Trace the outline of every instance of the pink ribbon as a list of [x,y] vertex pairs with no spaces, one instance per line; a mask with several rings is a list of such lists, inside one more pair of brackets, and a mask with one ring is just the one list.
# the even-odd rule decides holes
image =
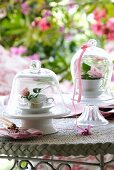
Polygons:
[[[82,57],[88,47],[92,46],[87,42],[86,44],[85,44],[81,47],[82,51],[79,57],[76,61],[76,63],[75,61],[76,67],[77,75],[75,73],[74,86],[73,99],[72,103],[74,108],[74,110],[76,117],[76,129],[79,130],[80,128],[79,126],[78,128],[77,121],[76,107],[74,101],[74,100],[76,92],[76,76],[78,75],[78,84],[79,90],[77,103],[78,101],[78,104],[81,100],[82,93],[82,89],[81,74],[81,63]],[[81,128],[82,132],[81,134],[84,135],[88,135],[92,133],[90,133],[90,129],[88,126],[85,130],[85,128]]]
[[[88,44],[86,44],[81,47],[82,51],[77,61],[77,72],[79,80],[78,78],[79,82],[78,83],[79,89],[79,91],[78,100],[76,101],[80,102],[81,100],[82,92],[82,88],[81,75],[81,63],[82,57],[86,50],[90,45]],[[75,86],[75,88],[76,88],[76,87]]]
[[[79,89],[78,98],[77,102],[79,103],[81,100],[82,92],[82,88],[81,75],[81,63],[82,57],[88,47],[90,47],[90,45],[91,44],[87,43],[85,44],[81,47],[82,51],[78,59],[77,59],[75,64],[76,64],[77,73],[78,77],[78,85]],[[74,87],[73,100],[73,102],[75,97],[76,91],[76,76],[75,74]]]

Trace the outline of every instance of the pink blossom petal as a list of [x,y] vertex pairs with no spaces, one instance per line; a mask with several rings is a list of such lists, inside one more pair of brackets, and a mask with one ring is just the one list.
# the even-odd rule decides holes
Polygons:
[[44,31],[48,30],[51,26],[51,25],[47,20],[46,18],[41,18],[43,19],[39,20],[38,25],[41,30]]
[[10,50],[11,56],[12,54],[17,55],[21,55],[27,52],[27,50],[24,46],[21,46],[17,47],[11,47]]
[[114,18],[110,18],[107,23],[106,26],[107,24],[107,28],[108,28],[112,31],[114,31]]
[[88,125],[85,129],[85,127],[81,127],[77,126],[77,132],[82,135],[87,136],[87,135],[91,135],[91,130],[92,126]]
[[43,15],[43,17],[46,17],[51,16],[51,11],[50,10],[46,10]]
[[29,5],[25,2],[21,4],[21,10],[23,14],[27,15],[29,13],[30,9]]
[[94,17],[94,18],[96,21],[100,21],[101,19],[106,17],[106,10],[104,9],[96,8],[93,13]]
[[93,24],[92,23],[91,28],[95,34],[100,36],[103,35],[104,31],[103,33],[104,29],[104,25],[102,23],[98,22],[99,23]]
[[30,60],[40,60],[40,58],[39,54],[36,53],[30,56],[28,56]]

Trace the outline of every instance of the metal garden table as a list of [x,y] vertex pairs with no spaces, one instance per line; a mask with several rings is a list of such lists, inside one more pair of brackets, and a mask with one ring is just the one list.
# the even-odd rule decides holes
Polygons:
[[[71,169],[70,165],[74,163],[79,164],[85,164],[89,165],[98,166],[100,167],[100,170],[104,170],[105,165],[110,162],[114,160],[112,159],[106,163],[104,160],[104,155],[109,154],[114,154],[114,123],[112,122],[105,126],[98,127],[94,127],[92,130],[92,135],[87,136],[83,136],[79,134],[76,134],[74,119],[75,118],[63,118],[61,119],[54,119],[53,122],[55,127],[58,131],[57,133],[49,135],[45,135],[37,138],[33,138],[28,140],[16,140],[6,139],[8,140],[1,138],[0,141],[0,157],[3,158],[14,159],[15,161],[13,167],[10,169],[14,170],[17,163],[21,170],[22,169],[27,169],[27,166],[30,166],[32,170],[34,170],[38,168],[42,163],[44,163],[49,166],[53,170],[58,169],[62,169],[63,165],[67,166],[67,168]],[[96,157],[98,162],[97,163],[93,163],[81,162],[69,160],[69,161],[53,159],[57,156],[63,156],[67,157],[72,156],[78,157],[82,156],[87,157],[85,156],[92,155]],[[34,160],[38,162],[36,164],[35,167],[32,163]],[[54,165],[54,161],[58,164],[55,169]]]

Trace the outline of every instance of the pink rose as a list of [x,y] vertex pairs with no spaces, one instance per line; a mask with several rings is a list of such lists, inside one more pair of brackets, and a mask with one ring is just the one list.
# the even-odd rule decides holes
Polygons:
[[88,73],[91,77],[96,78],[102,78],[103,76],[102,70],[101,72],[98,68],[92,67],[91,68],[89,72],[88,70]]
[[24,88],[26,89],[23,89],[21,93],[23,97],[25,97],[29,96],[30,92],[29,92],[28,88]]
[[106,58],[95,56],[94,55],[94,60],[98,61],[99,62],[100,61],[104,61],[105,59]]

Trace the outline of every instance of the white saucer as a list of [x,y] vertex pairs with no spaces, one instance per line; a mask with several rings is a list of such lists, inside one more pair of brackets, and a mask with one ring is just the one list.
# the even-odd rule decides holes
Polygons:
[[24,114],[19,110],[16,112],[18,113],[10,114],[5,111],[3,111],[3,115],[7,116],[6,115],[8,116],[6,117],[17,119],[31,119],[29,120],[34,119],[43,119],[56,118],[65,116],[69,114],[70,114],[70,110],[67,108],[63,108],[53,107],[51,111],[50,112],[46,112],[42,114],[43,113],[37,114],[31,114],[33,113],[29,114]]
[[17,108],[22,110],[22,113],[35,114],[37,114],[49,112],[49,108],[50,110],[53,106],[54,108],[54,104],[49,104],[51,105],[44,106],[40,108],[30,108],[27,106],[25,106],[21,107],[23,106],[20,107],[20,106]]

